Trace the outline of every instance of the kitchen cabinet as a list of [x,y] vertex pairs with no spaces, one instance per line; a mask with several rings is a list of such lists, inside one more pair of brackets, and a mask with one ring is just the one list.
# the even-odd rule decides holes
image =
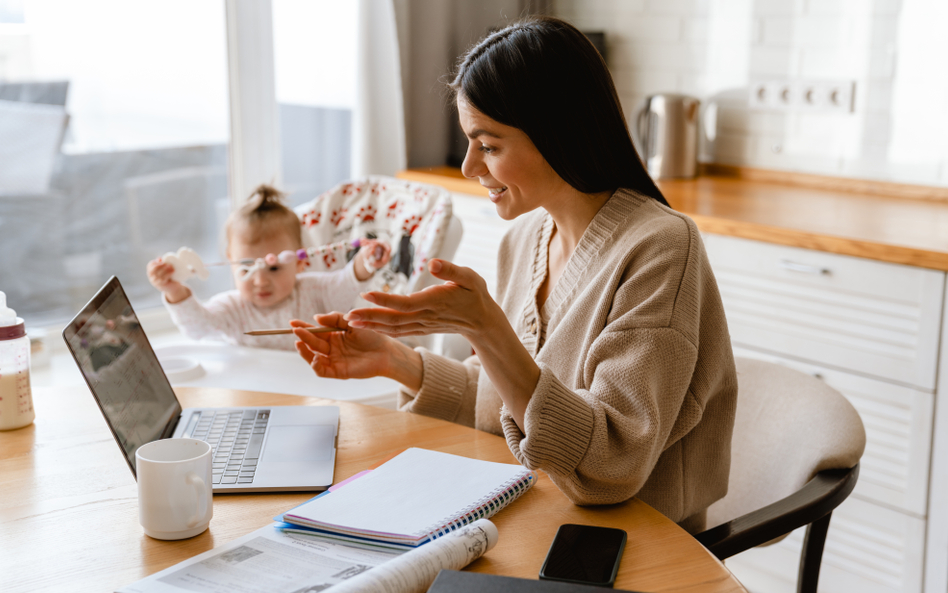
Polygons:
[[[770,360],[816,376],[845,395],[859,412],[866,428],[867,444],[856,489],[834,514],[827,540],[820,580],[820,591],[919,592],[923,591],[936,388],[945,286],[944,272],[706,233],[704,241],[719,286],[736,355]],[[771,547],[754,549],[727,561],[729,566],[751,590],[793,592],[803,535],[801,531]]]

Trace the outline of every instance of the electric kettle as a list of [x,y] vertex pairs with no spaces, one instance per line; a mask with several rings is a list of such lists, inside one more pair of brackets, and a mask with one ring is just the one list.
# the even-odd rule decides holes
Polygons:
[[693,97],[676,94],[656,94],[647,97],[641,104],[634,117],[631,133],[637,150],[648,172],[653,179],[673,178],[691,178],[697,174],[697,165],[699,100]]

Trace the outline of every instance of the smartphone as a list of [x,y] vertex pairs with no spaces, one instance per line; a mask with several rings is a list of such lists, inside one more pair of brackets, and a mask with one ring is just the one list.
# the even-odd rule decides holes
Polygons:
[[607,587],[614,585],[623,551],[627,540],[627,533],[621,529],[575,524],[564,524],[559,527],[539,574],[540,579],[561,581]]

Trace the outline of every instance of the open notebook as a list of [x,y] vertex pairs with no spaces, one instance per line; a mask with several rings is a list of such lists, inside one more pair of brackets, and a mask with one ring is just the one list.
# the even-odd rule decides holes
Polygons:
[[313,499],[283,514],[283,522],[312,530],[355,540],[383,542],[393,547],[415,547],[442,536],[475,520],[492,516],[530,488],[537,478],[535,473],[521,466],[484,461],[424,449],[410,448],[377,468],[331,492]]

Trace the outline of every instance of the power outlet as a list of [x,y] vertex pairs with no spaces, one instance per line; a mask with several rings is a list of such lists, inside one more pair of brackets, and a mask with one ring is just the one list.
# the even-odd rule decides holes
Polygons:
[[831,80],[783,80],[759,82],[750,86],[749,107],[756,110],[809,111],[851,113],[855,111],[855,81]]

